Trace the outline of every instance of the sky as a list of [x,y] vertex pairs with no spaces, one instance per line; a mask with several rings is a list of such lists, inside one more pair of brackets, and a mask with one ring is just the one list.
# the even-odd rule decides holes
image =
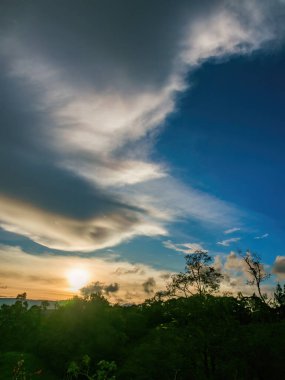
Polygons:
[[91,290],[100,287],[113,302],[140,302],[164,287],[171,274],[184,269],[184,255],[200,250],[208,250],[217,268],[227,274],[223,291],[246,290],[246,272],[237,254],[238,250],[259,252],[266,269],[274,274],[268,287],[285,279],[284,220],[285,112],[285,2],[281,0],[202,0],[198,2],[189,0],[119,0],[50,1],[44,0],[3,0],[0,8],[0,297],[13,297],[25,290],[30,298],[64,299],[78,293],[81,287]]

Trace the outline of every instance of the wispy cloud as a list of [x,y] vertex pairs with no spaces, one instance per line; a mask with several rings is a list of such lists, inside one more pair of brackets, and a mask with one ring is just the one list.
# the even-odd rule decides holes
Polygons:
[[241,240],[241,238],[239,237],[235,237],[237,238],[233,238],[227,239],[217,242],[217,245],[219,245],[227,247],[231,245],[233,243],[235,243]]
[[267,233],[263,234],[264,235],[254,237],[254,239],[259,239],[257,240],[261,239],[264,239],[268,237],[269,235],[269,233]]
[[241,230],[241,228],[235,227],[228,229],[224,231],[224,234],[232,234],[233,233]]
[[164,247],[174,250],[178,252],[181,252],[185,254],[190,254],[195,252],[196,251],[200,250],[205,251],[205,250],[201,244],[197,243],[184,243],[176,244],[169,240],[164,242],[163,243]]

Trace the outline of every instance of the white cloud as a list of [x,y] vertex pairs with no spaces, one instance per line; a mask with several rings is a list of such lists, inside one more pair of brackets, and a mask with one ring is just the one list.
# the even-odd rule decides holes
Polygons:
[[115,245],[134,236],[143,234],[149,236],[166,235],[166,231],[160,224],[150,220],[146,215],[144,218],[143,214],[125,210],[112,214],[107,214],[102,217],[100,216],[83,220],[65,216],[56,213],[45,211],[39,208],[4,197],[0,197],[0,206],[1,210],[0,227],[7,231],[23,235],[40,244],[54,249],[70,251],[91,251]]
[[254,239],[260,240],[258,239],[264,239],[268,237],[269,235],[269,233],[267,233],[263,234],[264,235],[254,237]]
[[194,251],[201,251],[199,250],[205,251],[205,250],[201,244],[197,243],[184,243],[176,244],[169,240],[163,242],[164,247],[174,250],[178,252],[181,252],[185,254],[191,254],[196,252]]
[[232,234],[233,233],[241,230],[241,228],[235,227],[228,229],[224,231],[224,234]]
[[264,43],[269,41],[275,37],[272,27],[268,21],[266,13],[270,9],[265,7],[265,2],[247,1],[238,2],[230,1],[226,7],[225,3],[221,3],[212,13],[207,16],[203,15],[190,25],[189,29],[189,33],[185,41],[185,49],[183,56],[186,62],[192,65],[196,65],[210,58],[218,59],[227,56],[239,54],[247,54],[261,47]]
[[237,238],[233,238],[227,239],[217,242],[217,245],[225,246],[225,247],[229,246],[233,243],[240,241],[242,239],[239,237],[235,237]]

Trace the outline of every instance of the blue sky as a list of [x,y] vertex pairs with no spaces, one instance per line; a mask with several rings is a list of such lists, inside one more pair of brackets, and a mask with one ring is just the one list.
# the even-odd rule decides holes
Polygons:
[[278,280],[283,280],[285,271],[284,234],[284,168],[285,160],[284,145],[285,54],[284,35],[285,4],[283,0],[213,1],[141,1],[101,2],[92,0],[81,3],[77,1],[48,2],[32,0],[25,2],[17,1],[1,3],[1,39],[0,167],[2,175],[0,185],[0,289],[6,297],[26,289],[32,297],[62,298],[73,295],[68,275],[62,268],[84,268],[86,281],[121,282],[115,300],[141,300],[146,297],[144,283],[152,278],[153,292],[161,288],[169,274],[183,269],[184,254],[200,249],[208,250],[219,265],[230,271],[239,264],[230,251],[251,249],[261,254],[266,265],[273,270]]
[[[169,118],[166,128],[157,145],[159,152],[166,158],[171,156],[172,167],[184,181],[193,184],[198,188],[219,197],[243,210],[245,217],[240,220],[238,226],[241,230],[234,234],[243,238],[237,245],[242,249],[257,249],[270,260],[274,259],[277,253],[282,255],[284,244],[284,171],[285,159],[284,155],[285,119],[284,109],[285,87],[284,65],[285,61],[284,48],[276,51],[255,54],[244,58],[239,57],[220,63],[207,63],[189,78],[190,83],[194,81],[194,86],[182,96],[178,103],[179,111]],[[268,238],[260,239],[254,238],[268,233]],[[221,236],[221,232],[217,236],[218,240]],[[206,240],[209,244],[214,242]]]

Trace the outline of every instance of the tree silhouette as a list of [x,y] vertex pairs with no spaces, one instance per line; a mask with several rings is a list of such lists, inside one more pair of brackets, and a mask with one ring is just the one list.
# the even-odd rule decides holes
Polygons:
[[274,294],[274,299],[275,305],[279,306],[277,307],[285,306],[285,283],[283,286],[283,290],[280,284],[278,283],[276,286],[276,288]]
[[171,282],[167,286],[170,295],[178,296],[182,294],[185,298],[195,294],[203,295],[215,292],[219,289],[221,279],[223,278],[223,275],[212,266],[210,264],[212,263],[212,259],[206,251],[198,250],[191,254],[187,254],[185,257],[186,262],[185,269],[185,273],[181,272],[172,276],[171,277]]
[[255,285],[257,289],[258,295],[262,302],[266,303],[266,300],[264,296],[261,292],[261,283],[270,277],[272,275],[265,271],[264,266],[261,262],[261,257],[256,253],[252,253],[248,249],[244,255],[241,251],[239,253],[245,264],[247,269],[247,273],[249,274],[250,278],[247,282],[248,285]]

